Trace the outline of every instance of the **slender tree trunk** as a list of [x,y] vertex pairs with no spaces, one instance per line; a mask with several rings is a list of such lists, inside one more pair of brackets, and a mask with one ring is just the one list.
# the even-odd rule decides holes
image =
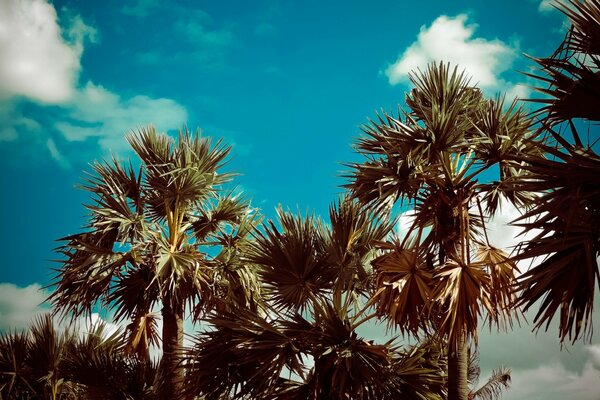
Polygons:
[[469,387],[468,386],[468,348],[465,335],[463,334],[459,343],[455,349],[449,348],[448,355],[448,400],[468,400]]
[[162,332],[162,340],[163,354],[158,375],[159,381],[156,385],[156,391],[159,399],[171,399],[176,400],[182,398],[183,378],[183,370],[180,364],[183,341],[183,307],[179,305],[171,307],[169,295],[164,302],[162,312],[163,327]]

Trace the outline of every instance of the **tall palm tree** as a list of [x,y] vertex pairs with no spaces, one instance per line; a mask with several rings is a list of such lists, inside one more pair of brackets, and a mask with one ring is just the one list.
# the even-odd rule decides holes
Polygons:
[[94,164],[93,169],[82,188],[91,193],[93,203],[86,206],[91,214],[83,232],[65,237],[59,251],[63,256],[55,278],[54,287],[50,300],[58,313],[71,313],[73,318],[90,313],[97,304],[114,310],[116,321],[130,320],[127,353],[136,353],[146,360],[147,345],[158,340],[155,309],[160,306],[163,326],[161,341],[163,354],[154,390],[160,398],[176,399],[180,396],[183,372],[180,364],[184,316],[191,315],[200,318],[212,309],[236,305],[240,307],[257,307],[260,301],[260,291],[253,269],[240,261],[240,254],[257,219],[246,200],[223,192],[223,185],[231,180],[232,174],[219,172],[231,148],[186,131],[180,133],[177,141],[148,127],[126,137],[141,161],[138,169],[114,159]]
[[514,102],[506,105],[501,97],[487,100],[477,88],[471,85],[466,75],[442,63],[430,65],[425,72],[419,71],[409,76],[414,87],[406,97],[407,111],[400,110],[396,116],[385,113],[363,128],[366,135],[357,142],[356,149],[367,158],[364,162],[351,164],[350,182],[347,186],[355,198],[386,216],[399,210],[410,214],[412,221],[406,234],[379,246],[385,253],[373,261],[378,289],[373,299],[378,315],[386,317],[404,333],[415,334],[423,330],[434,332],[448,342],[448,398],[466,400],[469,392],[467,381],[467,344],[477,341],[478,321],[486,310],[488,322],[502,329],[510,326],[514,313],[510,308],[516,266],[501,249],[494,248],[489,242],[486,233],[486,221],[498,210],[502,197],[520,206],[530,198],[527,192],[517,190],[509,184],[522,173],[520,166],[508,158],[514,155],[537,153],[537,147],[527,140],[532,133],[530,120]]
[[260,266],[260,274],[265,285],[265,296],[270,307],[267,314],[241,310],[213,315],[209,320],[215,329],[198,336],[194,347],[190,350],[186,386],[195,394],[202,393],[206,399],[236,398],[241,399],[390,399],[394,398],[427,399],[443,399],[445,357],[443,349],[433,340],[414,347],[402,349],[391,340],[380,345],[360,337],[356,330],[373,316],[360,304],[370,290],[370,261],[375,250],[374,242],[384,240],[391,228],[391,224],[382,224],[373,215],[363,212],[356,202],[344,199],[330,208],[330,226],[311,216],[304,217],[279,210],[278,224],[271,222],[265,225],[248,252],[248,260]]
[[514,184],[515,189],[535,191],[540,194],[529,203],[529,211],[518,221],[526,231],[536,231],[535,237],[523,244],[518,258],[523,259],[538,257],[543,261],[521,276],[519,287],[522,291],[518,303],[527,309],[539,302],[539,309],[534,320],[536,328],[547,328],[555,315],[559,314],[559,336],[562,342],[567,338],[572,341],[582,337],[590,339],[592,332],[591,316],[596,287],[600,287],[600,272],[598,261],[600,254],[600,158],[597,145],[599,137],[597,128],[590,124],[585,135],[578,133],[585,121],[600,121],[600,0],[571,0],[556,3],[556,7],[568,17],[571,26],[564,40],[551,57],[535,59],[541,73],[531,75],[541,84],[537,89],[546,96],[535,101],[543,104],[536,115],[540,123],[540,132],[545,135],[536,144],[545,152],[541,155],[519,155],[513,160],[524,165],[524,173]]

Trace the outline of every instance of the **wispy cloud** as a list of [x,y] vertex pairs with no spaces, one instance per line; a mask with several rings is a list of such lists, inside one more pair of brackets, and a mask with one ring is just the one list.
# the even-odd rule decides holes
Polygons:
[[143,18],[147,16],[154,11],[158,9],[159,4],[159,0],[137,0],[131,5],[126,5],[121,8],[121,12],[124,14],[141,18]]
[[591,362],[587,362],[581,371],[573,371],[568,369],[562,364],[556,362],[548,365],[542,365],[534,369],[520,370],[513,370],[511,388],[503,397],[504,400],[518,400],[522,399],[543,400],[561,400],[565,399],[590,400],[597,400],[600,393],[600,369],[596,368]]
[[[448,62],[466,70],[467,74],[472,77],[472,82],[485,90],[491,91],[512,89],[513,84],[508,83],[501,78],[502,74],[510,69],[518,51],[517,46],[506,43],[498,39],[487,39],[474,36],[477,25],[468,23],[468,15],[460,14],[454,17],[443,15],[434,20],[430,26],[422,26],[416,40],[401,53],[397,60],[385,69],[385,74],[392,85],[408,82],[409,73],[418,69],[422,70],[431,62]],[[522,96],[525,92],[523,86],[513,94]]]
[[538,10],[542,13],[548,13],[555,10],[554,5],[557,2],[554,0],[541,0],[538,6]]
[[72,101],[65,108],[68,116],[55,124],[56,128],[68,142],[82,142],[90,139],[95,140],[104,151],[122,151],[128,148],[124,135],[134,129],[154,124],[159,131],[165,131],[183,126],[187,119],[187,112],[185,108],[172,99],[164,98],[154,98],[143,95],[124,98],[100,85],[89,82],[78,91]]

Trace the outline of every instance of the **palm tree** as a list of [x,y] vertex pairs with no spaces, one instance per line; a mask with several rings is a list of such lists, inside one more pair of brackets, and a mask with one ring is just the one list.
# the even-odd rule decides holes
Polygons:
[[374,242],[384,240],[391,228],[391,224],[383,224],[371,214],[363,212],[356,202],[344,198],[330,208],[330,225],[326,226],[316,217],[296,215],[279,210],[278,223],[270,222],[259,232],[247,255],[249,261],[259,266],[269,308],[265,315],[247,309],[212,315],[209,321],[215,329],[198,336],[194,346],[188,353],[189,364],[186,386],[195,395],[201,393],[207,399],[235,398],[242,399],[390,399],[394,398],[427,399],[443,399],[445,360],[443,348],[434,340],[413,347],[401,348],[391,340],[380,345],[360,337],[356,330],[373,317],[361,301],[370,290],[369,260],[374,256]]
[[147,346],[159,338],[154,310],[160,306],[163,326],[161,340],[163,356],[155,384],[156,394],[161,398],[177,399],[181,390],[183,372],[180,363],[183,338],[183,319],[188,314],[200,319],[210,310],[235,305],[242,307],[257,307],[260,302],[260,291],[253,269],[240,261],[240,255],[257,220],[247,200],[223,192],[223,185],[231,180],[232,174],[219,172],[231,148],[185,131],[179,133],[178,141],[157,132],[151,127],[126,137],[141,162],[138,169],[114,159],[94,164],[93,170],[82,187],[92,195],[93,203],[86,206],[91,213],[83,232],[65,237],[59,251],[63,256],[55,278],[54,291],[50,299],[57,313],[71,313],[72,317],[89,314],[97,304],[114,310],[116,321],[129,320],[127,354],[139,354],[142,360],[147,359]]
[[559,313],[559,336],[562,342],[568,337],[573,342],[582,337],[591,339],[592,331],[591,317],[596,286],[600,287],[600,272],[598,261],[600,254],[600,157],[597,146],[598,131],[589,125],[585,136],[578,133],[584,121],[600,121],[600,0],[556,2],[556,7],[568,17],[571,26],[565,38],[554,54],[547,58],[534,59],[540,70],[540,75],[530,75],[538,80],[541,86],[537,88],[546,97],[535,100],[543,105],[536,114],[540,124],[540,132],[544,136],[535,143],[545,152],[541,155],[519,155],[513,160],[524,165],[524,173],[513,185],[516,190],[536,191],[540,194],[528,203],[529,211],[518,221],[526,231],[536,231],[535,237],[522,245],[518,259],[538,257],[543,261],[520,277],[521,294],[517,303],[527,309],[539,302],[539,309],[534,319],[536,330],[543,327],[547,330],[552,319]]
[[[350,182],[347,186],[356,199],[388,216],[399,208],[394,206],[399,202],[402,211],[409,213],[412,221],[406,234],[379,246],[385,253],[373,261],[378,289],[373,299],[378,315],[388,317],[391,324],[408,334],[417,334],[423,330],[435,332],[448,343],[448,398],[466,400],[469,392],[467,377],[467,343],[477,341],[478,320],[486,310],[489,323],[500,329],[510,327],[514,311],[510,308],[516,265],[504,252],[489,243],[486,233],[486,220],[495,214],[503,197],[519,206],[529,200],[528,192],[517,190],[509,184],[522,173],[519,165],[510,161],[509,157],[524,154],[536,154],[540,151],[528,139],[532,133],[530,120],[514,102],[506,106],[502,97],[486,100],[478,89],[470,85],[465,74],[441,63],[430,65],[426,71],[409,75],[414,87],[406,97],[407,111],[399,110],[396,116],[385,113],[363,128],[366,135],[357,142],[356,149],[367,159],[363,162],[351,164]],[[495,172],[496,180],[489,179]]]

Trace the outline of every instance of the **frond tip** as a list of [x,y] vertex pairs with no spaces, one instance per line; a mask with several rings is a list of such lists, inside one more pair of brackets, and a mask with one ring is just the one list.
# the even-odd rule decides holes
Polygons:
[[507,390],[510,386],[511,380],[511,370],[502,366],[501,368],[492,371],[492,375],[484,385],[478,389],[469,393],[468,400],[498,400],[503,390]]

